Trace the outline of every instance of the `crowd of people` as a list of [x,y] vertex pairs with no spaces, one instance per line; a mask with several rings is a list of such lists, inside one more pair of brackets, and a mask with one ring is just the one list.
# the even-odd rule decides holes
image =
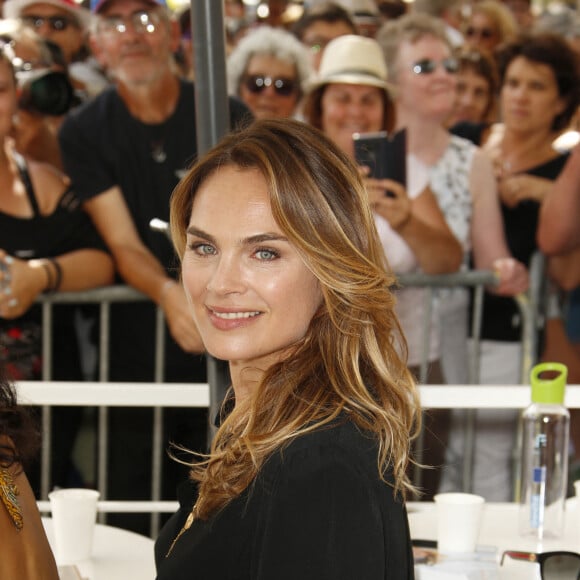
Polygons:
[[[423,470],[421,497],[461,488],[464,415],[443,411],[426,415],[420,451],[410,444],[420,420],[412,398],[403,406],[402,393],[414,393],[414,382],[467,384],[473,299],[467,288],[442,289],[428,311],[423,287],[395,287],[393,275],[418,272],[434,275],[474,269],[495,271],[498,284],[485,290],[479,384],[520,384],[522,323],[513,298],[528,289],[530,261],[537,251],[546,255],[547,289],[536,357],[567,363],[571,382],[580,382],[580,145],[561,146],[563,134],[575,135],[580,101],[580,68],[573,16],[568,31],[550,30],[549,19],[524,2],[447,0],[270,2],[270,11],[252,10],[241,1],[225,2],[226,62],[230,137],[198,165],[190,8],[177,13],[163,0],[5,0],[0,25],[0,182],[0,363],[12,381],[42,379],[42,326],[37,295],[125,283],[145,294],[150,302],[114,304],[111,309],[109,380],[154,381],[156,309],[165,315],[164,382],[206,382],[207,355],[229,361],[233,391],[209,455],[193,468],[196,491],[188,491],[158,550],[171,555],[160,578],[175,578],[183,563],[175,536],[190,535],[189,511],[201,522],[220,512],[225,526],[267,491],[269,478],[281,478],[279,494],[292,482],[280,458],[283,448],[291,465],[312,445],[310,461],[336,437],[346,438],[351,455],[363,444],[352,433],[368,432],[375,443],[357,457],[365,474],[374,457],[373,487],[391,484],[393,505],[411,488],[406,473],[414,453],[434,469]],[[115,408],[109,414],[109,496],[117,500],[150,498],[151,411]],[[473,490],[490,500],[506,501],[512,498],[511,462],[517,421],[513,412],[477,413]],[[69,304],[54,310],[52,379],[93,380],[99,328],[96,308]],[[405,166],[396,178],[377,176],[357,158],[354,136],[382,132],[403,137]],[[165,410],[164,439],[203,455],[209,448],[206,410]],[[70,458],[83,411],[56,410],[52,486],[69,486],[76,469]],[[163,497],[171,499],[191,468],[165,456]],[[271,506],[254,504],[250,520],[277,534],[275,498]],[[251,344],[226,344],[214,328],[259,334],[262,324],[266,334]],[[146,518],[123,515],[118,524],[146,532]],[[580,464],[580,425],[572,417],[573,457]],[[149,227],[154,218],[173,223],[170,236]],[[329,492],[317,479],[308,505]],[[430,312],[428,353],[423,348],[424,317]],[[250,294],[251,300],[229,303],[232,294]],[[403,563],[409,555],[398,545],[394,559]],[[341,343],[340,330],[361,344]],[[38,477],[33,467],[28,474],[37,494]],[[240,369],[236,356],[258,366]],[[329,464],[339,478],[347,465]],[[369,499],[369,510],[391,510]],[[256,565],[253,553],[244,553],[249,569]],[[406,442],[390,439],[400,426]],[[306,463],[304,477],[315,477]]]

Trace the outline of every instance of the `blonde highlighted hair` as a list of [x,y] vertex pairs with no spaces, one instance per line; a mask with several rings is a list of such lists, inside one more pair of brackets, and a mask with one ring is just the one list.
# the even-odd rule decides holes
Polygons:
[[301,434],[323,427],[338,417],[347,417],[362,430],[373,435],[378,442],[377,470],[382,479],[392,471],[395,491],[403,493],[411,488],[406,475],[411,441],[420,426],[420,410],[414,382],[406,367],[406,348],[394,310],[395,301],[391,289],[395,280],[387,265],[363,184],[354,165],[334,144],[319,131],[303,123],[286,119],[257,121],[248,128],[228,136],[197,163],[175,189],[171,202],[171,231],[178,254],[183,259],[186,242],[186,233],[196,192],[205,181],[225,166],[258,170],[266,180],[274,219],[319,282],[324,302],[312,320],[305,336],[291,348],[289,356],[266,371],[249,405],[236,408],[223,422],[213,441],[210,454],[192,467],[191,476],[200,483],[200,495],[195,511],[196,517],[205,519],[243,492],[253,481],[267,458]]

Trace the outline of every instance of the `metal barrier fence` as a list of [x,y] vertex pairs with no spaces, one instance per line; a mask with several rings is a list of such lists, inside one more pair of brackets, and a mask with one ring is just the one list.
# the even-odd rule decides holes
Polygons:
[[[97,463],[97,485],[103,499],[107,499],[107,477],[108,407],[116,404],[120,406],[152,406],[153,414],[152,501],[160,501],[161,495],[163,442],[162,437],[163,423],[162,406],[147,403],[144,394],[152,389],[140,391],[138,403],[123,399],[123,393],[149,384],[145,383],[108,383],[109,359],[110,307],[112,303],[148,301],[146,296],[126,286],[114,286],[82,292],[61,293],[41,297],[43,322],[43,382],[52,381],[51,352],[52,307],[56,304],[100,304],[100,326],[98,383],[52,383],[59,385],[59,399],[44,403],[40,391],[35,391],[34,401],[42,404],[43,430],[43,442],[41,464],[41,495],[44,500],[49,492],[51,444],[51,405],[98,406]],[[440,288],[472,287],[474,291],[473,327],[476,353],[483,312],[483,295],[485,287],[495,285],[498,281],[492,272],[471,271],[445,275],[406,274],[399,277],[401,287],[419,286],[427,288],[423,332],[424,342],[422,353],[428,353],[432,306]],[[537,332],[542,313],[543,259],[537,254],[530,269],[531,286],[528,294],[516,297],[523,323],[522,344],[523,349],[521,383],[525,383],[536,358]],[[162,310],[158,308],[156,321],[155,372],[154,380],[163,396],[165,406],[180,406],[205,407],[210,405],[209,392],[202,391],[207,385],[182,385],[163,383],[164,365],[164,320]],[[468,489],[470,485],[469,472],[472,467],[474,429],[472,416],[466,427],[466,440],[464,488]],[[469,384],[478,384],[479,362],[475,355],[470,362]],[[421,364],[420,382],[424,382],[428,364],[425,355]],[[108,404],[102,405],[95,401],[97,386],[102,395],[106,395]],[[151,525],[153,535],[159,526],[159,513],[153,513]],[[449,407],[461,407],[450,400]],[[125,400],[124,404],[114,401]]]

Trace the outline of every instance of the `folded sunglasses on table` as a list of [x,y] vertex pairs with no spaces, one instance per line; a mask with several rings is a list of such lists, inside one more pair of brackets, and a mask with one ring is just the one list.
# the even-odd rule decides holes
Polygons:
[[517,560],[540,564],[541,580],[580,580],[580,553],[564,551],[555,551],[540,553],[507,550],[503,552],[501,562],[503,566],[505,556]]

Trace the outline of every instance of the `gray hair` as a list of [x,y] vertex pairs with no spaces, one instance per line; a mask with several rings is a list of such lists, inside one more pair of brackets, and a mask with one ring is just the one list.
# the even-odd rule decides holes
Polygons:
[[450,42],[446,33],[445,27],[441,19],[429,15],[425,13],[409,13],[394,20],[388,21],[379,29],[376,38],[383,50],[388,70],[389,80],[396,79],[397,70],[396,63],[399,52],[400,46],[403,42],[407,42],[414,43],[425,37],[433,37],[440,40],[452,49]]
[[252,57],[256,55],[268,55],[280,60],[290,63],[296,67],[298,84],[303,94],[307,82],[312,73],[308,50],[304,46],[295,36],[285,30],[266,26],[260,26],[241,39],[229,56],[227,62],[227,68],[228,88],[230,95],[239,96],[239,89],[242,78]]

